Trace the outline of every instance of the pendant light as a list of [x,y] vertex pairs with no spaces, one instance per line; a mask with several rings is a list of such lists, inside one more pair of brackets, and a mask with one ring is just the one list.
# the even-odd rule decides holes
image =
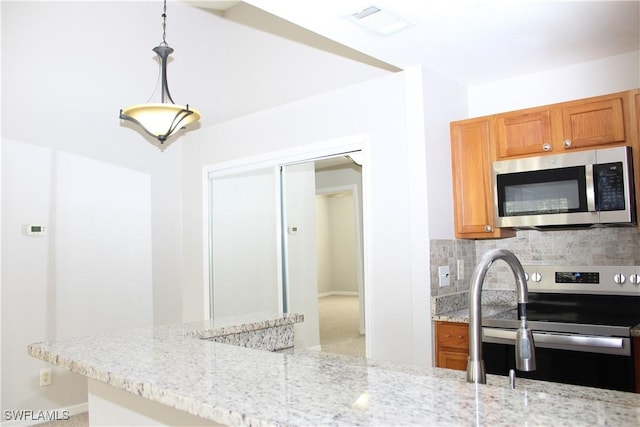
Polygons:
[[175,104],[170,94],[167,81],[167,64],[169,55],[175,50],[166,43],[166,0],[164,0],[164,6],[162,16],[162,25],[163,29],[162,42],[157,46],[153,50],[160,59],[161,85],[160,102],[133,105],[120,110],[120,119],[135,123],[145,132],[157,140],[160,148],[166,147],[165,142],[179,130],[190,124],[198,121],[201,116],[198,110],[191,108],[188,104],[184,105]]

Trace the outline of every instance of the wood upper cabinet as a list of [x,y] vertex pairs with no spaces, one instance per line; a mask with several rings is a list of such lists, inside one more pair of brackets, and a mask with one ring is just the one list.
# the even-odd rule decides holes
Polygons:
[[454,122],[450,125],[454,207],[456,238],[489,238],[510,237],[516,234],[514,230],[495,228],[492,179],[491,175],[492,155],[493,122],[491,118],[481,118]]
[[543,109],[533,109],[508,113],[500,114],[496,117],[497,141],[497,158],[501,159],[513,157],[518,157],[536,154],[539,154],[553,150],[553,139],[552,130],[556,130],[559,124],[558,117],[558,112],[543,107]]
[[563,148],[567,149],[600,146],[625,142],[625,122],[622,96],[573,105],[562,108],[563,130]]
[[469,341],[468,324],[464,323],[443,322],[437,321],[435,324],[436,347],[435,345],[436,366],[446,368],[461,370],[466,370],[469,348]]
[[627,92],[608,95],[500,114],[496,115],[497,147],[496,157],[500,159],[513,158],[550,153],[557,154],[566,150],[594,148],[612,145],[633,145],[628,135],[632,120],[630,113],[632,100]]

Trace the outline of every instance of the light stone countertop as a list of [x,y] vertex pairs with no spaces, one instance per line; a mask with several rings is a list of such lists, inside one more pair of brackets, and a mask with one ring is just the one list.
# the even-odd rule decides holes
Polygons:
[[601,425],[640,426],[640,395],[520,379],[515,390],[509,389],[506,378],[488,375],[488,385],[465,383],[464,372],[301,350],[270,352],[198,339],[203,334],[221,335],[295,323],[301,318],[253,317],[249,319],[236,318],[230,320],[138,329],[29,345],[28,351],[32,356],[117,388],[209,420],[231,425],[376,425],[546,425]]
[[[463,323],[469,323],[469,309],[465,308],[432,316],[432,320]],[[482,305],[481,312],[483,317],[487,317],[506,312],[515,308],[514,306],[504,305]]]

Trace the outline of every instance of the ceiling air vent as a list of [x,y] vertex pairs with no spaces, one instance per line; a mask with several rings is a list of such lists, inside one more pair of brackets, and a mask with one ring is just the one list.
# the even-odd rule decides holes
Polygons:
[[374,6],[371,6],[358,13],[353,14],[354,17],[358,19],[362,19],[368,17],[373,14],[381,11],[382,10]]
[[351,21],[356,24],[361,26],[366,29],[382,36],[388,36],[413,26],[414,24],[407,19],[402,17],[395,13],[380,8],[375,6],[371,6],[357,13],[351,14]]

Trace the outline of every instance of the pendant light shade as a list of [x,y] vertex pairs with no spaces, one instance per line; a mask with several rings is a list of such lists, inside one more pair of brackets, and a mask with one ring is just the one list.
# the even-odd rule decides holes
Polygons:
[[166,141],[179,130],[190,124],[198,121],[201,116],[199,111],[187,105],[175,104],[169,92],[167,80],[167,64],[169,55],[174,51],[166,42],[166,0],[165,0],[163,15],[163,40],[160,45],[156,46],[153,50],[159,57],[161,76],[161,87],[160,102],[133,105],[120,110],[120,119],[134,123],[140,127],[144,132],[157,140],[162,148]]
[[162,143],[179,129],[199,120],[200,116],[199,112],[187,106],[165,103],[149,103],[134,105],[125,108],[121,111],[120,118],[124,120],[129,120],[139,125],[146,132]]

